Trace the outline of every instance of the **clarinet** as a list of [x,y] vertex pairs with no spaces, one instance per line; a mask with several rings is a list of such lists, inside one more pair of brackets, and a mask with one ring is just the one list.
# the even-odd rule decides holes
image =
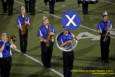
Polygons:
[[109,20],[107,23],[107,31],[103,40],[104,42],[107,41],[109,33],[108,30],[109,24]]
[[106,32],[105,36],[103,40],[104,42],[107,41],[109,32]]

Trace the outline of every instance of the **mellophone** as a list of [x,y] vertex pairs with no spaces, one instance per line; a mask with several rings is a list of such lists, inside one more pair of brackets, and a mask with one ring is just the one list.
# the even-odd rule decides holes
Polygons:
[[[98,3],[98,0],[87,0],[88,4],[93,4]],[[84,0],[78,0],[78,3],[83,3]]]
[[64,32],[60,32],[59,35],[58,33],[55,39],[56,44],[59,49],[63,51],[71,51],[76,48],[76,47],[78,43],[78,41],[73,33],[71,33],[73,37],[73,39],[72,39],[70,44],[64,47],[61,47],[59,44],[59,40],[61,36],[63,33]]

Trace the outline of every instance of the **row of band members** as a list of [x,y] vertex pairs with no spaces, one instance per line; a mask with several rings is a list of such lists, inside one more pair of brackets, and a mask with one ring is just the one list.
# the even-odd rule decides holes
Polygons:
[[[43,16],[43,20],[41,25],[40,25],[38,29],[37,36],[38,37],[40,41],[41,51],[41,59],[44,66],[44,67],[49,68],[52,66],[51,63],[52,54],[53,50],[54,40],[50,40],[51,38],[53,39],[55,35],[55,32],[54,25],[50,23],[47,16]],[[109,20],[107,12],[106,11],[103,15],[103,20],[100,21],[97,26],[97,31],[100,35],[101,36],[100,40],[101,54],[101,61],[104,63],[108,63],[109,61],[109,53],[110,37],[110,32],[112,28],[112,24],[111,20]],[[1,77],[9,77],[11,66],[11,49],[10,49],[11,47],[16,48],[16,46],[6,38],[8,34],[2,33],[0,43],[0,73]],[[20,44],[20,46],[21,52],[25,54],[27,50],[27,45],[28,33],[28,29],[30,25],[30,19],[28,15],[26,13],[25,8],[23,5],[21,8],[21,13],[18,17],[16,23],[17,21],[17,26],[19,30]],[[64,77],[72,77],[72,73],[71,71],[73,67],[74,55],[74,50],[68,52],[64,51],[63,52],[63,73]],[[72,37],[71,32],[65,28],[64,27],[64,31],[61,38],[60,45],[61,46],[63,47],[64,46],[71,43]],[[80,38],[76,36],[76,39],[78,39]],[[49,39],[49,33],[51,37]],[[106,40],[105,38],[106,35]]]
[[[13,15],[13,10],[14,0],[2,0],[3,13],[5,14],[8,13],[8,15]],[[35,15],[35,8],[36,0],[24,0],[27,13],[31,15]],[[54,10],[55,0],[44,0],[45,5],[47,6],[49,2],[49,13],[54,14]]]
[[[3,7],[3,11],[5,15],[5,13],[8,13],[8,15],[12,15],[13,14],[13,5],[14,5],[14,0],[2,0],[2,7]],[[36,3],[36,0],[24,0],[25,3],[26,11],[27,11],[27,13],[29,13],[30,15],[35,15],[35,3]],[[44,2],[46,6],[48,5],[49,2],[49,13],[54,14],[55,3],[56,3],[56,0],[44,0]],[[89,0],[81,0],[81,1],[80,0],[78,0],[78,5],[81,3],[82,4],[82,12],[83,12],[83,14],[88,14],[88,5],[89,3],[88,3]],[[81,1],[83,1],[81,2]]]

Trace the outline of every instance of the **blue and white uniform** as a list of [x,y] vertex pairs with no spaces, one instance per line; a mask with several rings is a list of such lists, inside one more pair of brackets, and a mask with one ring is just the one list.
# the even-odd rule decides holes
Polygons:
[[110,39],[110,31],[108,30],[112,29],[112,21],[110,20],[106,21],[106,22],[102,20],[102,21],[99,22],[97,26],[97,30],[100,32],[101,36],[100,40],[101,54],[101,58],[102,62],[107,63],[109,62],[109,53]]
[[28,26],[30,26],[30,17],[28,16],[24,16],[24,17],[21,15],[19,15],[16,21],[17,28],[19,26],[23,27],[26,20],[28,22]]
[[[71,71],[73,67],[74,53],[73,49],[72,51],[63,51],[63,73],[64,77],[72,77],[72,72]],[[58,40],[57,38],[58,42],[59,46],[60,45],[68,41],[73,39],[73,37],[71,33],[66,34],[65,35],[63,31],[61,35],[60,33]],[[64,46],[64,48],[68,48],[68,46]],[[70,46],[69,48],[71,48]]]
[[[0,58],[7,58],[12,56],[12,54],[10,46],[11,45],[10,42],[6,42],[5,45],[5,47],[1,53],[0,51]],[[2,41],[0,41],[0,48],[3,46],[4,42]]]
[[[41,51],[41,58],[44,66],[48,68],[52,67],[51,66],[51,60],[53,49],[53,47],[54,41],[50,40],[47,39],[50,38],[48,37],[48,33],[53,32],[51,33],[55,33],[55,30],[53,25],[51,24],[50,24],[47,26],[46,26],[42,24],[39,28],[37,33],[37,37],[41,37],[42,39],[40,39]],[[44,39],[47,40],[48,40],[48,44],[48,46],[46,42],[44,42]],[[52,38],[52,36],[50,37],[51,38]]]
[[10,46],[11,46],[10,42],[7,41],[5,44],[5,46],[4,43],[4,42],[0,40],[0,48],[1,48],[4,44],[4,47],[3,51],[0,51],[0,77],[9,77],[10,75],[11,66],[12,62],[12,56],[11,58],[12,55]]
[[[42,24],[39,28],[37,34],[38,37],[41,37],[47,40],[48,36],[48,31],[55,33],[55,30],[53,25],[51,24],[50,23],[49,28],[48,30],[48,26],[46,26]],[[41,39],[41,41],[42,41],[42,40]]]
[[[60,36],[58,41],[59,45],[63,44],[65,42],[73,39],[73,37],[71,33],[67,34],[66,35],[64,34],[63,34]],[[69,46],[64,46],[64,48],[70,48],[70,46],[68,47]]]
[[[20,37],[20,48],[22,53],[26,53],[27,50],[27,45],[28,45],[27,39],[28,40],[28,28],[26,28],[26,31],[24,26],[26,26],[24,25],[25,24],[25,20],[27,22],[26,24],[28,27],[30,26],[30,17],[28,15],[25,15],[25,16],[20,15],[17,17],[17,20],[16,20],[16,25],[19,28],[19,37]],[[20,28],[22,28],[20,29]],[[21,29],[23,29],[21,30]],[[23,31],[22,30],[23,30]]]
[[108,32],[106,31],[110,28],[112,28],[112,22],[113,21],[109,20],[106,22],[104,22],[103,20],[99,22],[97,26],[97,30],[100,30],[102,32]]

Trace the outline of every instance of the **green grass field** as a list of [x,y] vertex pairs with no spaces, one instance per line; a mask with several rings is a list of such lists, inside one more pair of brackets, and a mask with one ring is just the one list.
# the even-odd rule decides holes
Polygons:
[[[26,55],[24,55],[15,51],[13,51],[13,60],[11,73],[11,77],[61,77],[61,76],[63,73],[62,68],[63,70],[62,55],[62,51],[59,50],[55,44],[54,47],[54,48],[52,60],[52,69],[44,69],[40,63],[42,63],[38,61],[41,61],[41,55],[40,44],[38,39],[36,35],[38,27],[41,23],[42,16],[46,15],[49,16],[50,20],[50,22],[54,24],[55,25],[56,33],[57,34],[61,31],[63,30],[61,26],[60,20],[60,16],[67,10],[74,10],[78,12],[80,14],[81,18],[81,25],[82,25],[78,30],[74,31],[75,36],[76,35],[82,32],[88,32],[95,35],[99,35],[95,32],[96,26],[96,24],[102,19],[101,15],[103,11],[107,10],[109,13],[111,21],[112,19],[113,25],[113,33],[115,30],[115,25],[114,27],[115,21],[115,9],[114,11],[115,5],[115,1],[113,0],[99,0],[99,3],[93,5],[89,5],[89,15],[83,15],[81,11],[81,7],[78,7],[77,2],[77,0],[67,0],[64,2],[62,2],[56,3],[55,10],[55,15],[52,15],[48,14],[48,10],[45,6],[43,2],[43,0],[36,0],[36,15],[34,16],[30,16],[31,18],[31,27],[29,28],[28,47],[28,51]],[[103,70],[108,69],[115,73],[115,35],[112,35],[113,38],[111,39],[110,52],[110,63],[107,65],[103,65],[100,60],[100,51],[99,40],[92,41],[91,39],[81,39],[78,44],[79,45],[75,48],[74,70],[80,70]],[[20,12],[20,6],[24,3],[23,0],[15,0],[14,9],[14,15],[12,16],[2,15],[2,11],[1,2],[0,3],[0,32],[7,32],[7,33],[16,35],[17,39],[16,44],[19,49],[19,41],[18,30],[16,27],[16,19]],[[86,72],[73,72],[73,77],[115,77],[115,74],[109,74],[111,73],[105,74],[95,74],[91,73],[84,71]]]

